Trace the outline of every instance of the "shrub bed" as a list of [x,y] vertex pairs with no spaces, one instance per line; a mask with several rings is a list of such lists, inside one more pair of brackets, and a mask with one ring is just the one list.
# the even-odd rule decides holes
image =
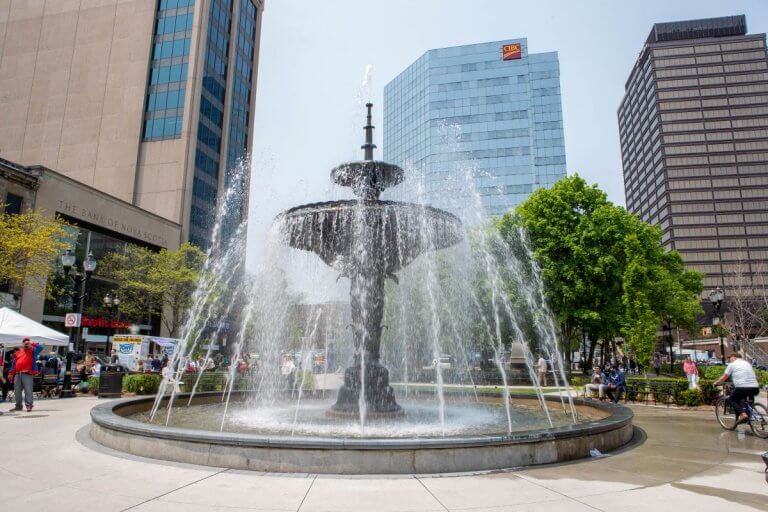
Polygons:
[[98,393],[99,385],[99,379],[100,378],[91,376],[92,377],[88,377],[87,381],[88,391],[93,394],[97,394]]
[[160,374],[133,374],[131,375],[126,375],[123,380],[123,390],[127,392],[135,393],[138,395],[145,395],[157,393],[161,379]]

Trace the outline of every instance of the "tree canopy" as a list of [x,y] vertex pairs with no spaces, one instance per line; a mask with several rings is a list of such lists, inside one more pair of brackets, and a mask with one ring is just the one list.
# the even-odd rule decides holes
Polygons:
[[0,283],[15,283],[19,286],[27,285],[40,290],[45,290],[48,276],[59,254],[69,246],[66,241],[68,234],[66,229],[67,223],[60,219],[46,216],[38,212],[30,210],[19,214],[0,213]]
[[604,192],[575,175],[559,181],[551,189],[538,189],[512,213],[505,215],[497,225],[504,238],[512,237],[520,225],[524,228],[532,244],[534,257],[540,267],[548,302],[560,328],[562,339],[571,349],[579,331],[589,334],[591,339],[611,339],[616,336],[624,336],[630,351],[643,364],[651,357],[658,326],[665,321],[684,327],[692,325],[700,312],[701,274],[685,269],[680,255],[663,247],[661,229],[645,223],[622,208],[611,203]]
[[162,315],[163,322],[171,337],[177,337],[186,311],[189,307],[194,290],[197,285],[205,258],[205,254],[193,244],[185,243],[176,250],[162,249],[159,253],[134,245],[128,245],[123,253],[112,253],[103,258],[101,274],[105,277],[114,280],[118,286],[117,293],[121,300],[121,311],[129,317],[142,318],[148,315]]

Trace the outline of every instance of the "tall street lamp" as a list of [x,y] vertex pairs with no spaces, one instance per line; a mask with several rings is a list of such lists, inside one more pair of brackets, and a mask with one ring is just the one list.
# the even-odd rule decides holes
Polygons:
[[[76,258],[70,249],[68,250],[59,257],[66,277],[72,279],[73,287],[71,294],[72,302],[77,308],[76,313],[81,317],[85,298],[87,295],[87,284],[98,263],[90,251],[83,265],[83,273],[79,272],[76,267]],[[67,398],[75,396],[71,389],[71,380],[72,362],[75,350],[80,349],[81,339],[81,321],[77,328],[70,327],[69,338],[69,349],[67,355],[64,380],[59,398]]]
[[666,342],[669,347],[670,367],[670,373],[674,374],[674,356],[673,347],[672,326],[670,320],[665,320],[662,327],[665,333],[664,337]]
[[[712,321],[713,327],[721,325],[720,311],[724,298],[724,293],[722,289],[718,287],[718,288],[710,292],[709,299],[714,309],[714,315]],[[726,365],[726,360],[724,344],[722,333],[722,329],[719,329],[719,336],[722,360],[722,364]]]
[[108,292],[103,299],[103,304],[109,312],[109,325],[105,349],[106,356],[111,364],[111,349],[110,351],[111,340],[114,335],[114,326],[115,316],[119,321],[119,312],[120,300],[118,296],[113,297],[110,292]]

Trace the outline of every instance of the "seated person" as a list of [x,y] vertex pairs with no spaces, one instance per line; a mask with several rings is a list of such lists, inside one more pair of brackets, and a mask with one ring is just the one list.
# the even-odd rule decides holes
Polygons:
[[612,365],[610,374],[608,378],[608,385],[605,392],[610,400],[614,403],[618,403],[622,395],[626,390],[626,381],[623,372],[619,371],[615,365]]
[[598,392],[598,397],[601,399],[605,397],[605,388],[607,387],[604,382],[602,374],[599,367],[595,366],[592,373],[591,382],[585,385],[585,397],[590,398],[594,392]]

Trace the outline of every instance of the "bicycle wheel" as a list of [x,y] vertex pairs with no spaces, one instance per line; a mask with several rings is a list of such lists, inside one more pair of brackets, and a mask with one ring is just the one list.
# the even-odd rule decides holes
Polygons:
[[737,425],[737,418],[732,407],[724,397],[720,397],[717,401],[715,407],[717,420],[723,429],[730,430],[734,430]]
[[753,404],[753,412],[750,421],[750,427],[755,435],[763,439],[768,439],[768,413],[762,404]]

